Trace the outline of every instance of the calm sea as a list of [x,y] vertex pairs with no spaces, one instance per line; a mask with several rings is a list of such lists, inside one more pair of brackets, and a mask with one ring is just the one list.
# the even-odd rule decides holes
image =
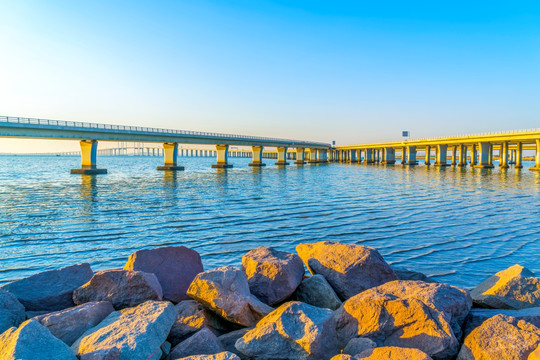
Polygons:
[[180,158],[185,171],[176,173],[158,172],[155,167],[163,163],[160,157],[99,157],[99,166],[109,169],[109,174],[94,177],[69,174],[69,169],[79,167],[81,161],[75,156],[0,156],[0,283],[27,276],[36,272],[88,261],[94,270],[122,267],[130,254],[139,249],[170,245],[183,245],[197,250],[202,256],[205,268],[240,264],[242,255],[251,249],[263,245],[293,252],[297,243],[332,240],[376,247],[393,266],[422,271],[438,280],[465,287],[472,287],[495,272],[519,262],[540,275],[540,174],[528,171],[529,162],[521,172],[512,168],[507,171],[449,168],[335,164],[275,167],[272,160],[266,160],[267,167],[260,169],[248,168],[249,159],[230,159],[235,168],[224,171],[209,168],[215,158]]

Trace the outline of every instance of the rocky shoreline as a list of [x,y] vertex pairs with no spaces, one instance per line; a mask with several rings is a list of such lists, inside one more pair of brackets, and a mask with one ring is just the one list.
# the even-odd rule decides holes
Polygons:
[[280,359],[381,359],[404,360],[540,359],[540,279],[523,267],[516,265],[495,274],[471,291],[433,281],[421,273],[389,266],[377,250],[369,247],[327,241],[297,245],[295,254],[266,247],[255,248],[243,256],[241,269],[227,266],[205,271],[199,254],[194,250],[179,246],[136,251],[128,258],[124,268],[93,272],[89,264],[80,264],[36,274],[0,287],[0,360],[79,360]]

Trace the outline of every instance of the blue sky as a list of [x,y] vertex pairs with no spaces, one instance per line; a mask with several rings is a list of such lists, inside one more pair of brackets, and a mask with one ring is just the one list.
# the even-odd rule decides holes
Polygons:
[[[327,141],[335,140],[340,144],[400,139],[401,130],[410,130],[414,138],[540,127],[540,2],[454,1],[450,2],[388,1],[371,2],[353,1],[147,1],[0,1],[0,115],[8,115],[125,124]],[[0,152],[36,149],[77,148],[77,144],[0,139]]]

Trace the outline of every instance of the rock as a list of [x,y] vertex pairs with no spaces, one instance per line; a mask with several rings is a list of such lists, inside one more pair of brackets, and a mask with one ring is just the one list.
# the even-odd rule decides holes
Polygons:
[[525,268],[519,265],[515,265],[505,270],[500,271],[483,282],[470,292],[475,303],[483,307],[503,309],[521,309],[540,306],[540,279],[536,278],[532,272]]
[[115,348],[110,348],[112,349],[103,350],[99,350],[89,353],[84,354],[80,356],[80,360],[119,360],[121,355],[119,350]]
[[161,358],[160,346],[164,343],[177,315],[173,305],[169,302],[157,301],[148,301],[136,307],[113,312],[99,324],[85,332],[71,347],[74,353],[81,356],[98,351],[108,352],[117,349],[120,353],[120,360],[156,360]]
[[240,270],[229,266],[225,266],[198,274],[191,284],[187,292],[190,296],[225,319],[237,324],[248,327],[252,326],[264,316],[271,312],[274,309],[263,303],[250,293],[248,282],[244,274]]
[[166,341],[161,345],[162,356],[161,358],[163,359],[167,357],[168,357],[172,348],[172,344],[170,342]]
[[350,356],[352,355],[344,354],[339,354],[334,356],[329,360],[356,360],[356,357]]
[[332,318],[332,310],[319,308],[311,305],[299,302],[289,302],[284,304],[259,321],[254,329],[250,330],[236,342],[235,346],[240,352],[248,357],[259,359],[328,359],[339,350],[335,338],[335,328]]
[[296,248],[298,253],[312,274],[322,274],[343,301],[365,290],[385,283],[397,279],[396,275],[377,250],[373,248],[359,245],[353,245],[345,244],[329,241],[317,242],[319,243],[299,244]]
[[471,309],[467,317],[464,328],[464,334],[466,337],[469,333],[488,319],[496,315],[500,314],[513,317],[519,320],[523,320],[532,324],[540,328],[540,307],[533,308],[528,308],[520,310],[489,309],[477,308]]
[[7,291],[0,289],[0,334],[6,330],[12,327],[16,327],[20,325],[25,319],[25,309],[23,305],[17,300],[16,296]]
[[296,300],[318,307],[325,308],[335,310],[340,307],[342,303],[330,285],[322,275],[317,274],[303,280],[298,287],[296,291]]
[[396,268],[392,268],[398,279],[399,280],[414,280],[423,281],[429,283],[433,283],[437,281],[435,281],[424,274],[420,272],[413,271],[406,269]]
[[369,349],[357,355],[356,359],[383,360],[381,359],[390,360],[432,360],[432,358],[425,353],[420,350],[412,348],[388,347],[378,347],[380,348]]
[[304,274],[304,266],[301,259],[295,254],[279,251],[273,248],[261,246],[250,251],[242,257],[242,270],[247,277],[249,286],[251,293],[263,302],[269,305],[279,304],[291,296],[301,282]]
[[178,360],[240,360],[240,358],[236,355],[230,352],[221,352],[221,353],[209,355],[197,355],[185,357],[180,359],[175,359]]
[[176,303],[190,298],[186,295],[186,291],[196,275],[204,271],[200,256],[196,251],[182,246],[170,246],[151,249],[140,250],[133,253],[129,258],[124,268],[125,270],[140,271],[155,274],[161,285],[163,290],[163,298]]
[[498,359],[516,359],[521,360],[532,359],[528,356],[540,345],[540,328],[537,327],[525,321],[504,315],[497,315],[485,321],[478,327],[471,332],[465,339],[457,358],[459,360]]
[[162,289],[155,275],[139,271],[113,270],[106,270],[104,271],[98,271],[91,279],[91,280],[73,292],[73,299],[76,304],[81,304],[89,302],[106,301],[112,303],[113,307],[118,310],[128,307],[136,306],[148,300],[162,300]]
[[38,321],[44,326],[56,337],[66,343],[69,347],[87,330],[97,325],[115,310],[109,302],[92,302],[68,309],[35,317],[34,320]]
[[218,316],[207,309],[201,304],[193,300],[184,300],[177,304],[175,308],[178,314],[177,318],[170,332],[168,339],[174,347],[190,335],[206,327],[213,331],[217,335],[219,331],[224,331],[227,329]]
[[13,327],[0,334],[0,359],[5,360],[77,360],[67,345],[60,340],[56,338],[44,327],[36,321],[29,320],[21,324],[19,328]]
[[176,359],[194,355],[207,355],[219,353],[224,351],[224,349],[215,335],[208,328],[204,328],[193,335],[180,343],[172,349],[169,355],[169,359],[173,360]]
[[457,353],[459,344],[454,332],[454,327],[459,331],[471,305],[471,301],[466,291],[448,285],[435,283],[430,284],[419,281],[394,281],[365,291],[347,300],[340,309],[335,312],[334,316],[337,326],[338,340],[342,346],[355,337],[367,337],[374,341],[380,346],[393,346],[419,349],[436,359],[449,359]]
[[375,342],[368,338],[352,338],[347,344],[343,350],[343,354],[355,355],[359,354],[364,351],[367,350],[377,347],[377,344]]
[[14,294],[23,305],[27,311],[56,311],[65,309],[74,306],[72,298],[73,291],[90,280],[93,273],[88,263],[70,266],[55,270],[51,270],[43,272],[6,284],[1,288]]
[[536,349],[536,350],[531,353],[527,359],[528,360],[540,360],[540,344]]
[[252,329],[248,328],[243,328],[245,329],[236,330],[222,335],[218,337],[218,339],[226,351],[233,353],[237,355],[241,358],[245,358],[243,354],[242,354],[236,349],[235,345],[238,339],[244,336],[247,332]]

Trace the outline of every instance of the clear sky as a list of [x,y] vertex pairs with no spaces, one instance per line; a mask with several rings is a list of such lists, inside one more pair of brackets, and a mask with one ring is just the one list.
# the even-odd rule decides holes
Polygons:
[[[414,138],[540,127],[540,1],[278,1],[251,0],[213,1],[54,1],[0,0],[0,115],[4,115],[149,126],[326,141],[342,144],[400,139],[401,130],[410,130]],[[78,148],[76,142],[12,140],[0,139],[0,152]]]

